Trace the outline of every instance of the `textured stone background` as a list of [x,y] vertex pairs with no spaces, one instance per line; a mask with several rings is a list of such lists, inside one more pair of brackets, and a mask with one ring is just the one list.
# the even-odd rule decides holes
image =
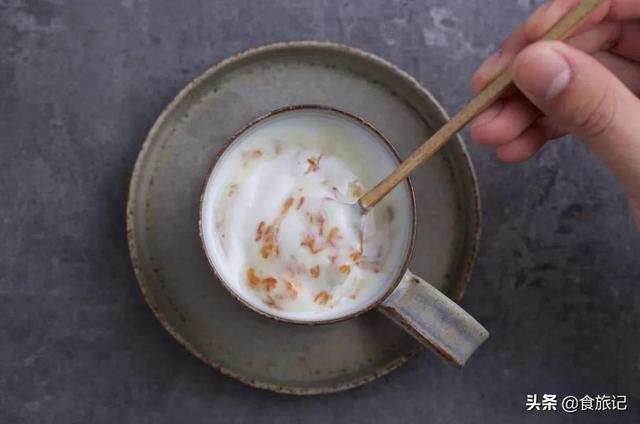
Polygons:
[[[212,63],[243,49],[269,42],[296,39],[334,40],[371,51],[403,67],[432,90],[450,111],[460,106],[469,94],[466,81],[476,65],[537,2],[526,0],[329,0],[321,1],[181,0],[0,0],[0,423],[205,423],[283,422],[326,423],[473,423],[640,422],[640,238],[630,223],[624,198],[609,172],[578,143],[568,139],[546,147],[533,161],[515,167],[498,163],[488,151],[469,144],[479,177],[484,210],[483,239],[472,285],[462,304],[492,331],[492,336],[463,371],[455,371],[425,352],[388,377],[361,388],[336,395],[302,398],[272,394],[246,387],[207,368],[176,344],[145,307],[130,267],[124,232],[126,187],[138,147],[158,113],[182,86]],[[524,398],[528,393],[589,394],[607,393],[629,395],[629,410],[624,413],[594,414],[524,413]]]

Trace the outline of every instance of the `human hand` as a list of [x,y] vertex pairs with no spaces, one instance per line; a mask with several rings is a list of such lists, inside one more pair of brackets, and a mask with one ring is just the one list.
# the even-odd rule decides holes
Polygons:
[[551,0],[539,8],[507,38],[499,50],[482,64],[471,79],[471,87],[477,93],[508,66],[512,66],[515,83],[519,91],[500,100],[475,119],[470,128],[472,137],[481,144],[495,147],[498,158],[506,162],[518,162],[530,158],[548,141],[572,133],[582,139],[589,149],[608,165],[622,184],[628,196],[632,214],[638,228],[640,228],[640,98],[640,0],[609,0],[589,17],[565,42],[530,42],[540,39],[549,28],[579,2],[579,0]]

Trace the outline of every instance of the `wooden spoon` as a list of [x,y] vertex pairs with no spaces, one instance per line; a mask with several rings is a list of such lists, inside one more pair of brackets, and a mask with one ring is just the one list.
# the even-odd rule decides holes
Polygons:
[[[504,71],[489,85],[470,101],[452,118],[416,150],[393,171],[372,189],[363,195],[358,202],[361,207],[365,211],[369,208],[374,206],[399,183],[406,178],[419,166],[438,151],[445,143],[468,123],[497,100],[508,90],[513,87],[512,70],[509,68]],[[543,36],[542,40],[561,40],[565,38],[598,7],[603,4],[606,0],[583,0],[570,11]]]

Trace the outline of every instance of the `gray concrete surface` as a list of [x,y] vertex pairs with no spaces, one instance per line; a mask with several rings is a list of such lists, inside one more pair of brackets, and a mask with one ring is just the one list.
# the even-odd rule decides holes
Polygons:
[[[0,413],[0,423],[285,423],[640,423],[640,238],[629,221],[623,195],[608,171],[575,140],[555,142],[526,164],[511,166],[498,163],[489,151],[469,144],[480,180],[484,213],[481,250],[473,281],[462,304],[492,331],[492,337],[463,371],[455,371],[424,352],[398,371],[368,386],[336,395],[302,398],[273,394],[246,387],[203,366],[166,333],[143,303],[129,263],[124,227],[127,182],[140,142],[160,110],[186,82],[214,62],[242,49],[274,41],[297,39],[335,40],[368,50],[400,65],[429,87],[450,111],[460,106],[469,94],[466,81],[476,65],[533,6],[536,1],[400,0],[251,1],[93,0],[0,0]],[[628,411],[603,413],[525,412],[525,395],[535,393],[628,395]]]

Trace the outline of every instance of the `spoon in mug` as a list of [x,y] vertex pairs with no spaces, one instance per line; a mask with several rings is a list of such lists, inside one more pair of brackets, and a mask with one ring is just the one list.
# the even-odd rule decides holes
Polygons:
[[[362,196],[357,202],[364,212],[374,206],[396,186],[406,178],[418,167],[445,145],[447,141],[463,128],[467,124],[501,97],[509,90],[515,87],[513,83],[513,75],[511,69],[507,67],[497,78],[470,101],[452,118],[416,150],[393,171],[373,188]],[[605,0],[583,0],[570,11],[543,36],[541,40],[563,40],[598,7],[603,4]]]

